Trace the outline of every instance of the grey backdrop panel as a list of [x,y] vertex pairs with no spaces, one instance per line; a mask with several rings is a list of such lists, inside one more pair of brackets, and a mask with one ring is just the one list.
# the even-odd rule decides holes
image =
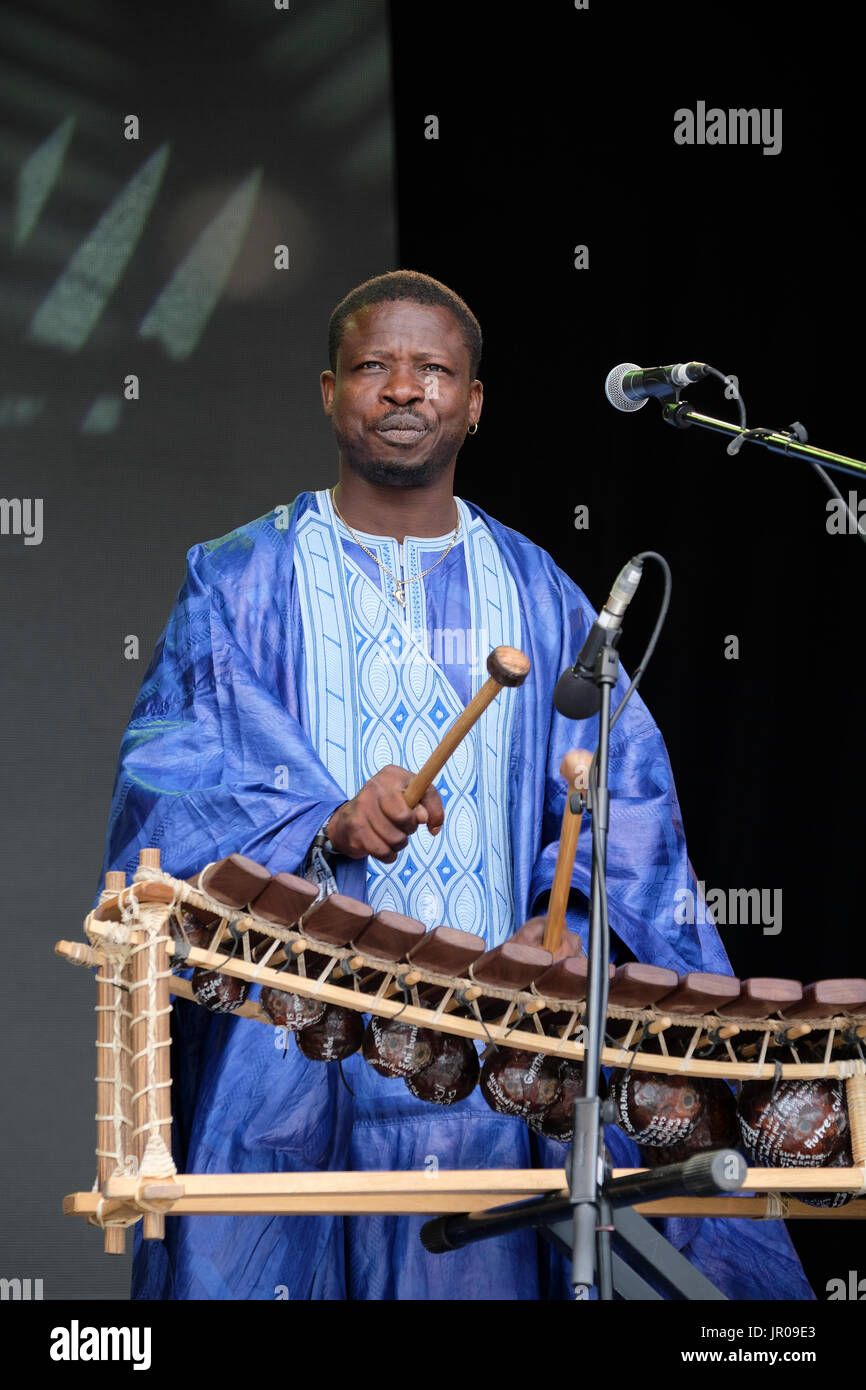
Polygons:
[[[319,396],[329,312],[353,284],[396,265],[388,32],[385,0],[296,0],[288,11],[255,1],[157,7],[53,2],[0,8],[2,135],[2,376],[0,380],[0,496],[9,504],[42,499],[42,534],[11,504],[0,536],[2,688],[2,918],[5,930],[3,1035],[5,1062],[0,1277],[42,1279],[44,1298],[128,1298],[130,1258],[106,1258],[98,1232],[60,1214],[63,1193],[91,1186],[95,1172],[94,981],[51,954],[55,939],[76,938],[97,885],[118,746],[140,681],[183,576],[185,553],[311,488],[336,481],[336,452]],[[288,250],[288,269],[275,269],[275,246]],[[125,381],[138,376],[139,399],[126,399]],[[139,659],[126,658],[130,636],[138,639]]]

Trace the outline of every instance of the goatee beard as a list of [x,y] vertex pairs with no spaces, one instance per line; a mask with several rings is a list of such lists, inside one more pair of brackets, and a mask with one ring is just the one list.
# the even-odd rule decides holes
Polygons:
[[343,459],[357,475],[372,485],[408,489],[425,487],[437,480],[448,468],[451,462],[450,452],[435,453],[421,464],[410,466],[393,459],[377,457],[343,448],[341,452]]

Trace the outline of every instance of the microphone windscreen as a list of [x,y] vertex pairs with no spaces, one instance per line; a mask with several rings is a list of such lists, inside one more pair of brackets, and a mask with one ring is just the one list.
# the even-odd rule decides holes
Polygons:
[[745,1180],[747,1168],[746,1161],[738,1151],[731,1149],[720,1149],[690,1157],[683,1166],[682,1176],[684,1190],[691,1196],[711,1196],[722,1191],[735,1191],[741,1188]]
[[575,674],[574,669],[569,667],[559,679],[555,688],[553,700],[554,708],[565,717],[577,720],[589,718],[598,713],[601,702],[601,691],[593,681]]
[[623,389],[623,382],[626,375],[633,371],[642,371],[636,364],[627,362],[618,365],[609,372],[605,381],[605,394],[609,402],[617,409],[623,412],[632,412],[640,409],[647,403],[646,398],[634,400],[626,395]]
[[425,1223],[420,1230],[420,1238],[422,1246],[428,1253],[435,1254],[448,1253],[456,1248],[447,1238],[445,1225],[447,1218],[439,1217]]

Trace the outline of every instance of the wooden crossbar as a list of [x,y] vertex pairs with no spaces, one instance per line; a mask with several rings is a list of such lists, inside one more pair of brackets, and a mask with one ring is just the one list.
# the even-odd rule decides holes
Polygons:
[[[104,1210],[126,1214],[136,1211],[136,1196],[150,1202],[171,1200],[170,1213],[175,1215],[247,1213],[270,1214],[431,1214],[482,1210],[535,1196],[567,1193],[565,1169],[534,1169],[530,1170],[440,1170],[436,1172],[352,1172],[240,1174],[179,1174],[172,1183],[113,1176],[107,1184]],[[860,1169],[749,1169],[741,1196],[701,1198],[670,1198],[635,1205],[636,1211],[655,1216],[706,1216],[762,1218],[767,1214],[768,1193],[863,1191],[865,1173]],[[817,1208],[789,1196],[785,1215],[802,1219],[866,1219],[866,1198],[859,1198],[840,1208]],[[89,1216],[96,1210],[100,1193],[78,1192],[64,1198],[65,1214]],[[642,1170],[616,1169],[614,1178]]]

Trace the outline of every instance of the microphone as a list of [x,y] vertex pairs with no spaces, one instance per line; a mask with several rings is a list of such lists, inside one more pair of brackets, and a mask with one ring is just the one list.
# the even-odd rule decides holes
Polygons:
[[[608,1178],[603,1185],[603,1193],[614,1209],[671,1196],[709,1196],[741,1190],[747,1178],[747,1163],[740,1153],[730,1149],[720,1149],[690,1156],[686,1160],[651,1171],[641,1171],[618,1178]],[[574,1216],[570,1198],[551,1195],[482,1211],[440,1216],[426,1222],[420,1232],[421,1243],[429,1253],[438,1254],[454,1251],[474,1242],[507,1234],[520,1229],[544,1227]]]
[[553,697],[554,709],[570,719],[586,719],[597,713],[601,702],[601,691],[593,680],[595,661],[601,647],[610,641],[613,633],[613,645],[617,641],[624,613],[637,588],[642,576],[642,560],[633,557],[622,569],[616,579],[606,603],[592,626],[573,667],[566,670],[558,680]]
[[624,363],[612,368],[605,381],[605,393],[610,403],[620,411],[629,412],[640,409],[649,397],[672,399],[677,389],[699,380],[709,374],[710,370],[706,363],[690,362],[643,369],[632,363]]

